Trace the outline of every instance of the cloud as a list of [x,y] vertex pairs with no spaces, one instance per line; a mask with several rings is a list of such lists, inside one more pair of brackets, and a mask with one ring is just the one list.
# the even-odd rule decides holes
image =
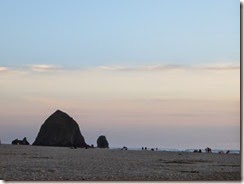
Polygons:
[[133,68],[121,66],[99,66],[95,68],[99,70],[110,71],[123,71],[132,70]]
[[171,70],[180,69],[184,69],[189,67],[191,66],[183,65],[173,64],[169,64],[167,65],[148,65],[140,67],[140,70],[147,71],[162,70]]
[[239,65],[224,63],[220,64],[214,64],[198,66],[190,65],[181,65],[177,64],[159,65],[161,64],[155,65],[148,65],[132,67],[120,66],[100,66],[96,68],[96,69],[104,71],[135,71],[155,71],[182,70],[196,69],[201,70],[235,70],[240,69],[240,67]]
[[9,71],[9,68],[5,67],[0,67],[0,72],[5,72]]
[[54,65],[46,65],[43,64],[39,65],[30,65],[29,67],[32,71],[37,72],[43,72],[54,71],[61,70],[62,68],[62,67]]
[[182,69],[190,67],[186,65],[178,65],[170,64],[168,65],[151,65],[137,66],[133,67],[121,66],[100,66],[96,68],[96,69],[104,71],[154,71],[167,70]]
[[240,65],[231,63],[214,63],[216,64],[198,65],[191,65],[169,64],[164,64],[166,65],[158,64],[153,65],[133,66],[112,65],[108,65],[98,66],[94,68],[83,68],[66,67],[58,65],[46,64],[39,64],[27,65],[20,67],[15,67],[11,68],[0,66],[0,72],[12,72],[23,73],[36,72],[43,73],[47,72],[64,71],[101,71],[122,72],[141,72],[172,71],[197,70],[204,70],[215,71],[236,70],[240,70]]
[[231,66],[229,67],[206,67],[203,69],[212,70],[235,70],[240,69],[240,66]]
[[215,64],[212,64],[200,67],[207,70],[238,70],[240,69],[240,65],[238,65],[230,63],[219,63]]

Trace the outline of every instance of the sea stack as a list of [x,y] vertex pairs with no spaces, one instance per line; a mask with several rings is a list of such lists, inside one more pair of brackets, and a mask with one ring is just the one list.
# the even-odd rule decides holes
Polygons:
[[50,116],[48,118],[41,127],[39,132],[33,144],[33,145],[42,146],[51,146],[70,147],[86,147],[88,146],[85,142],[84,138],[81,133],[78,125],[74,119],[64,112],[58,110],[55,112]]
[[23,140],[20,140],[16,139],[12,141],[12,144],[15,145],[29,145],[29,142],[28,142],[26,137],[24,137]]
[[105,136],[103,135],[102,135],[98,137],[97,142],[97,147],[100,148],[109,148],[109,144]]

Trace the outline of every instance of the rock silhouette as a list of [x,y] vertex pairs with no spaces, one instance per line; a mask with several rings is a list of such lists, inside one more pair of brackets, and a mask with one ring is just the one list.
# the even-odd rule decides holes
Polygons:
[[109,148],[109,144],[105,136],[103,135],[102,135],[98,137],[97,142],[97,147],[100,148]]
[[85,142],[84,138],[81,133],[78,125],[74,119],[72,118],[67,114],[59,110],[55,111],[51,116],[49,116],[41,127],[39,132],[33,144],[33,145],[42,146],[52,146],[69,147],[73,146],[74,147],[86,147],[88,146]]
[[25,136],[23,139],[24,140],[20,140],[16,139],[12,141],[12,144],[15,145],[29,145],[29,143],[26,138]]

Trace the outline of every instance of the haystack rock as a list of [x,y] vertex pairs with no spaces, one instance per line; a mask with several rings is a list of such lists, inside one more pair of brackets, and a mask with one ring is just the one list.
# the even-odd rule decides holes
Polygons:
[[33,144],[33,145],[42,146],[50,146],[71,147],[86,147],[88,146],[85,142],[84,138],[81,133],[79,127],[79,126],[73,118],[72,118],[67,114],[59,110],[58,110],[52,114],[44,123],[41,127],[39,132]]
[[100,148],[109,148],[109,144],[105,136],[103,135],[102,135],[98,137],[97,142],[97,147]]

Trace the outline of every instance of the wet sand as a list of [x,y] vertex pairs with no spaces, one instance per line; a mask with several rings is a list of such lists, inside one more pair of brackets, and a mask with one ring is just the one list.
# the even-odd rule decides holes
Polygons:
[[155,151],[146,150],[142,151],[104,149],[82,149],[80,148],[74,149],[59,147],[25,146],[17,145],[0,145],[0,179],[8,181],[64,181],[68,180],[73,181],[157,181],[216,181],[241,180],[241,156],[238,154],[225,154],[175,152]]

